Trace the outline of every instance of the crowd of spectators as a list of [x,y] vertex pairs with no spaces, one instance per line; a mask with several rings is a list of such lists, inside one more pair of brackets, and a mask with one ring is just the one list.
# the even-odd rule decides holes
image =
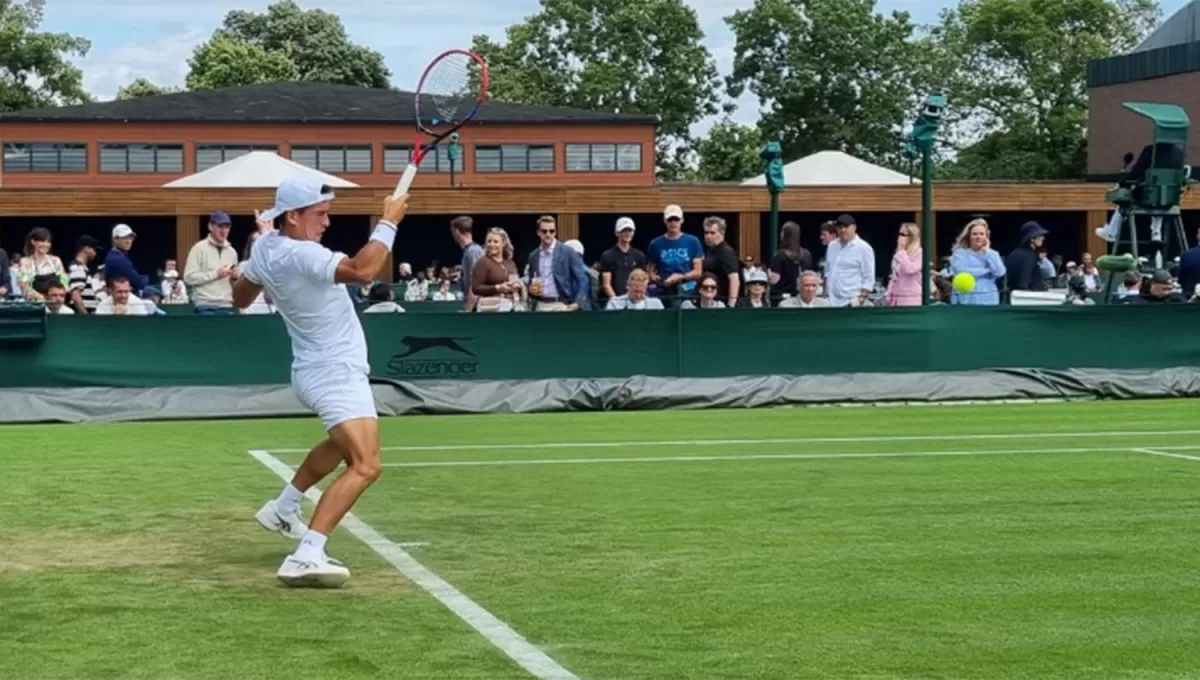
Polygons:
[[[404,312],[406,304],[437,302],[472,312],[693,309],[918,306],[922,303],[921,275],[924,262],[920,227],[913,223],[898,224],[889,272],[876,273],[876,249],[858,234],[856,220],[849,214],[816,226],[824,252],[814,254],[801,245],[801,225],[790,221],[781,226],[779,250],[765,263],[739,253],[726,239],[727,225],[720,216],[699,219],[702,238],[688,231],[686,213],[676,204],[663,209],[661,226],[644,253],[632,243],[639,227],[630,216],[615,220],[612,246],[590,259],[579,240],[560,241],[555,217],[547,215],[531,221],[540,243],[531,253],[517,254],[506,230],[489,228],[482,244],[474,242],[474,219],[464,216],[452,221],[449,233],[463,252],[458,265],[434,264],[418,271],[408,262],[398,263],[396,281],[346,289],[370,313]],[[129,256],[137,235],[127,224],[115,225],[106,244],[87,234],[78,238],[69,264],[51,253],[53,234],[41,227],[29,231],[21,254],[0,253],[0,296],[44,303],[49,314],[160,315],[185,306],[200,315],[233,315],[232,288],[253,247],[253,235],[239,254],[229,242],[231,218],[219,210],[211,215],[205,237],[193,245],[181,270],[173,259],[165,262],[154,278],[138,271]],[[985,219],[974,219],[962,228],[949,255],[932,265],[931,289],[936,304],[999,305],[1016,298],[1014,291],[1042,292],[1065,304],[1094,304],[1107,279],[1087,252],[1076,262],[1049,255],[1046,245],[1047,231],[1034,221],[1024,224],[1015,250],[1004,255],[991,248],[991,230]],[[1185,251],[1170,268],[1116,274],[1110,301],[1131,304],[1154,302],[1195,302],[1200,288],[1200,248]],[[264,294],[242,313],[269,314],[276,310]],[[970,273],[974,286],[956,291],[950,282],[960,273]]]

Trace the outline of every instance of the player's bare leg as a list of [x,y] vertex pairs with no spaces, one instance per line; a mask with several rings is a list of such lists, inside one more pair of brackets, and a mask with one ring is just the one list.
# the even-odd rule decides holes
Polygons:
[[330,430],[330,440],[337,449],[345,453],[346,469],[323,493],[312,518],[310,525],[295,553],[286,560],[277,575],[280,580],[289,585],[341,586],[349,577],[349,570],[343,565],[325,555],[325,545],[328,537],[366,489],[381,475],[381,465],[378,420],[374,418],[362,418],[343,422]]
[[277,498],[267,502],[256,515],[256,519],[264,528],[295,540],[301,539],[308,529],[304,523],[300,508],[300,502],[304,492],[332,472],[346,457],[343,451],[331,440],[325,439],[311,449],[290,483],[286,485]]

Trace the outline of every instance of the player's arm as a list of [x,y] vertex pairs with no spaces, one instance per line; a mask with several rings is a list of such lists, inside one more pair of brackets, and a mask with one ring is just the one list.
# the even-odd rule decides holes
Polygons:
[[391,253],[398,225],[405,217],[408,200],[408,193],[397,197],[389,196],[385,198],[382,219],[375,227],[370,240],[352,257],[343,259],[338,263],[334,276],[335,283],[346,283],[366,285],[374,281],[386,263]]
[[241,277],[237,279],[233,286],[233,304],[236,309],[243,310],[250,306],[257,298],[263,289],[262,285],[251,280],[248,267]]

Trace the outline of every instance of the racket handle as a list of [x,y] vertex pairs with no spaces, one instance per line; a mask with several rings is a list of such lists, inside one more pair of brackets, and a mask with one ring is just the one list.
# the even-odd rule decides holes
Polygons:
[[406,167],[399,181],[393,196],[398,197],[408,192],[418,170],[418,166],[413,163],[409,163]]

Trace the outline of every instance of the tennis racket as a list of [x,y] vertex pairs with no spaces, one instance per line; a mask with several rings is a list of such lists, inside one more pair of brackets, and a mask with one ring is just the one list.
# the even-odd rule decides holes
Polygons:
[[[424,157],[443,140],[474,118],[487,94],[489,82],[488,67],[482,58],[468,50],[454,49],[442,53],[431,62],[422,75],[414,97],[415,123],[417,134],[414,152],[397,185],[394,196],[399,196],[407,192]],[[422,144],[422,134],[431,137],[430,141]]]

